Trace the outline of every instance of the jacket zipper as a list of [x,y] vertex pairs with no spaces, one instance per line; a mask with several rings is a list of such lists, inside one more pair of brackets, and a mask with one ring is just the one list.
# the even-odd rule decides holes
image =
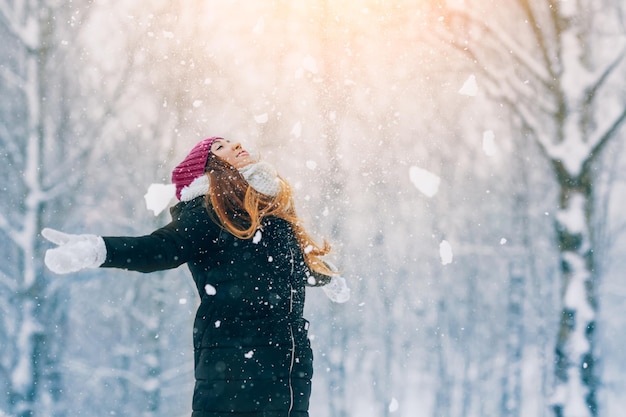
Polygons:
[[292,379],[292,375],[295,362],[295,341],[293,329],[293,324],[290,323],[291,348],[291,356],[289,374],[288,379],[290,395],[290,403],[288,412],[288,416],[290,416],[294,405],[294,393]]
[[[288,412],[288,416],[291,416],[295,400],[294,395],[293,383],[292,379],[292,375],[295,362],[295,340],[293,327],[293,323],[290,317],[289,324],[290,335],[291,341],[291,352],[290,365],[288,377],[288,381],[290,398],[290,402]],[[293,311],[293,306],[294,288],[291,279],[293,275],[295,267],[294,262],[293,252],[291,253],[292,259],[292,273],[290,277],[290,289],[289,312],[289,317]]]

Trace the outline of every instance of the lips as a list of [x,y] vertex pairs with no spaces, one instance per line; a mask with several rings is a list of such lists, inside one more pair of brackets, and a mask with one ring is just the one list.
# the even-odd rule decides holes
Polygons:
[[237,157],[239,157],[243,155],[244,156],[245,156],[249,155],[247,151],[245,150],[240,151],[237,155]]

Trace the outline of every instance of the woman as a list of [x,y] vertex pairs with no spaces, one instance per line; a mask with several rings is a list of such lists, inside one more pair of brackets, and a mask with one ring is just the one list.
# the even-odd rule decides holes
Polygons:
[[148,235],[140,237],[102,237],[91,235],[69,235],[50,229],[43,229],[42,235],[59,246],[46,252],[45,263],[53,272],[68,273],[91,267],[110,267],[149,272],[173,268],[187,262],[201,299],[194,323],[193,334],[196,382],[194,391],[192,417],[214,417],[232,415],[251,417],[308,416],[312,371],[312,352],[307,335],[308,323],[303,317],[305,285],[332,287],[339,290],[326,292],[336,301],[345,301],[349,294],[343,280],[321,258],[331,250],[326,242],[321,246],[316,245],[303,228],[295,212],[291,189],[269,164],[255,161],[240,144],[220,137],[211,137],[198,143],[173,171],[172,179],[179,202],[171,210],[172,222]]

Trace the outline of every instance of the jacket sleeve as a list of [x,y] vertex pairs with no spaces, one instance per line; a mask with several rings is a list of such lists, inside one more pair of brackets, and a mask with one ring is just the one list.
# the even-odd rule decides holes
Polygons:
[[173,220],[167,225],[145,236],[135,237],[103,237],[107,251],[106,261],[100,267],[118,268],[147,273],[157,271],[175,268],[193,259],[201,254],[205,256],[210,256],[212,239],[216,226],[203,209],[187,213]]

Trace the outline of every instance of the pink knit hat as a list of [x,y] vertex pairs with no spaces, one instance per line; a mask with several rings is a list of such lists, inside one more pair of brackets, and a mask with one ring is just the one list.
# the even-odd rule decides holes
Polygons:
[[175,167],[172,173],[172,182],[176,187],[176,196],[180,201],[182,189],[192,183],[197,178],[203,175],[209,153],[210,153],[211,146],[215,140],[224,139],[220,137],[210,137],[196,144],[182,162]]

